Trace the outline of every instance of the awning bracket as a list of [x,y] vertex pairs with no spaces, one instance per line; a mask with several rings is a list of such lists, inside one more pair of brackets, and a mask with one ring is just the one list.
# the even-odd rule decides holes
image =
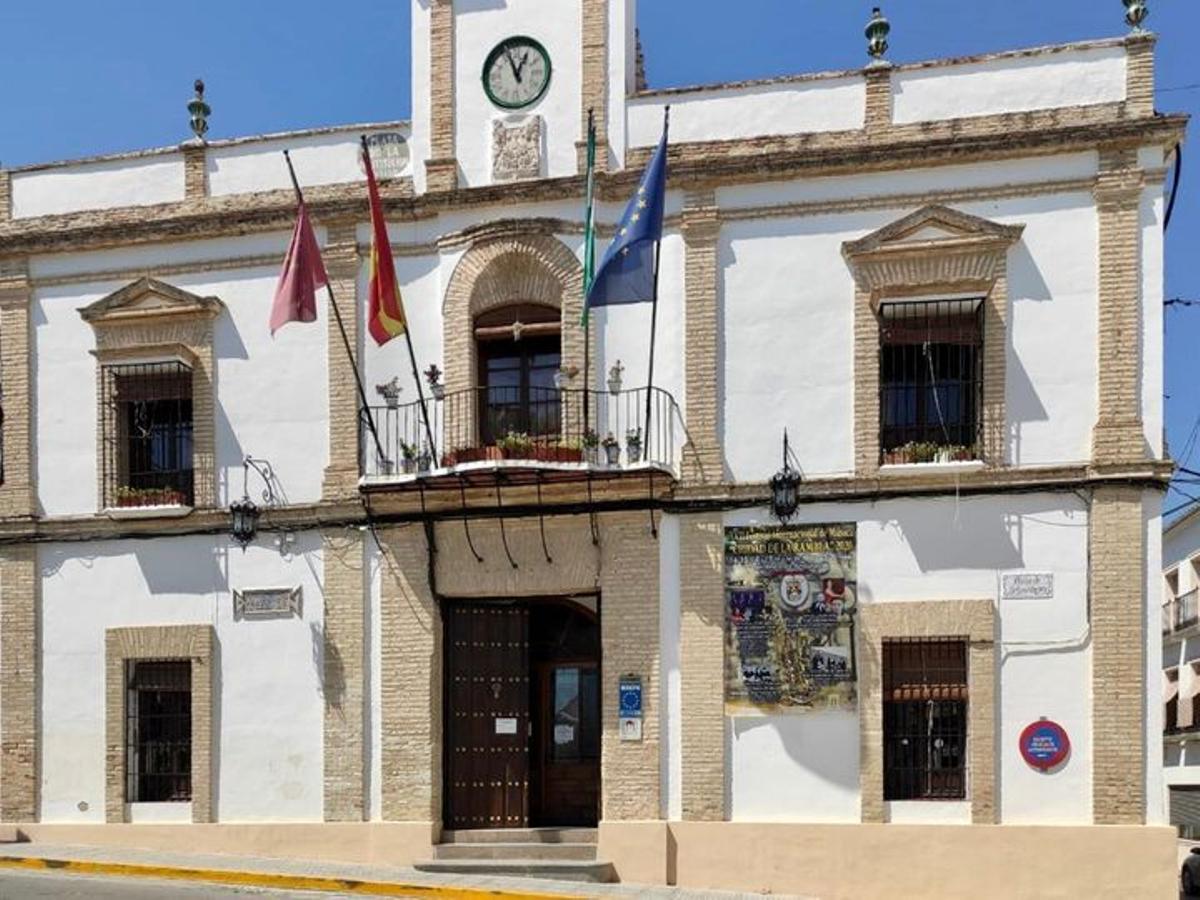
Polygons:
[[473,543],[469,525],[469,518],[467,514],[467,507],[465,491],[465,482],[461,473],[458,478],[463,516],[462,520],[466,539],[468,546],[475,558],[477,563],[483,564],[484,559],[477,551]]
[[511,567],[515,570],[519,568],[518,564],[512,556],[507,540],[505,522],[502,503],[501,492],[501,484],[504,477],[498,472],[496,478],[496,489],[497,509],[503,547]]
[[545,558],[548,564],[553,565],[553,559],[550,554],[548,549],[545,530],[544,517],[544,511],[542,505],[542,473],[539,469],[536,476],[537,498],[539,517],[539,526],[542,545]]

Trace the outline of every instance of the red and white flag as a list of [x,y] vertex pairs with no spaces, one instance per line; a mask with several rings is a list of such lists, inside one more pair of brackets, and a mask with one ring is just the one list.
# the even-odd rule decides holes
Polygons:
[[316,238],[305,206],[302,201],[298,207],[296,224],[275,294],[270,321],[270,329],[272,336],[284,325],[290,322],[310,323],[317,319],[316,290],[328,284],[328,277],[325,270]]

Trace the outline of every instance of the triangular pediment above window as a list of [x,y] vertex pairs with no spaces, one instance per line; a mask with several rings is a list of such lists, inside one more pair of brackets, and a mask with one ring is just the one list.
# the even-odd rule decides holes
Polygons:
[[168,318],[173,320],[217,318],[226,307],[217,297],[202,297],[153,278],[142,278],[79,310],[83,319],[94,325],[113,324],[159,318]]
[[941,243],[947,247],[969,245],[1008,246],[1021,238],[1024,226],[1005,225],[939,205],[929,205],[857,240],[845,243],[842,251],[850,258],[893,250],[908,253],[919,246],[935,253]]

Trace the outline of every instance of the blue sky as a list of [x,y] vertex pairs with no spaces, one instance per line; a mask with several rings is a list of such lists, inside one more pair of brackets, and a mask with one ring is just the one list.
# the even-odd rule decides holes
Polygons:
[[[213,109],[210,139],[340,123],[409,117],[409,0],[252,0],[206,0],[202,4],[151,0],[0,0],[0,30],[6,49],[0,56],[0,164],[8,166],[176,143],[188,136],[186,106],[195,76],[204,77]],[[874,3],[853,0],[641,0],[639,17],[651,86],[661,87],[859,66],[865,61],[862,29]],[[1121,0],[886,0],[882,4],[893,24],[890,59],[899,62],[1117,35],[1125,33]],[[1195,34],[1200,31],[1200,4],[1193,0],[1150,0],[1150,26],[1159,34],[1158,109],[1173,112],[1200,113],[1200,69],[1195,60]],[[1179,456],[1200,416],[1200,383],[1194,363],[1200,341],[1200,308],[1167,309],[1167,432],[1172,451]],[[1200,270],[1193,260],[1200,234],[1200,155],[1193,140],[1167,244],[1167,296],[1200,299]],[[1200,470],[1200,447],[1185,462]],[[1179,487],[1200,496],[1200,485]],[[1173,492],[1168,507],[1186,499]]]

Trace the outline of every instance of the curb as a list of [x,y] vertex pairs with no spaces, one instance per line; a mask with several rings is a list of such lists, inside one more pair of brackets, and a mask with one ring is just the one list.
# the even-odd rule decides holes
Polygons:
[[385,897],[431,898],[453,897],[463,900],[581,900],[582,895],[570,895],[450,886],[422,885],[325,876],[294,875],[222,869],[127,863],[117,863],[32,857],[0,856],[0,870],[19,870],[84,875],[181,881],[283,890],[294,890]]

